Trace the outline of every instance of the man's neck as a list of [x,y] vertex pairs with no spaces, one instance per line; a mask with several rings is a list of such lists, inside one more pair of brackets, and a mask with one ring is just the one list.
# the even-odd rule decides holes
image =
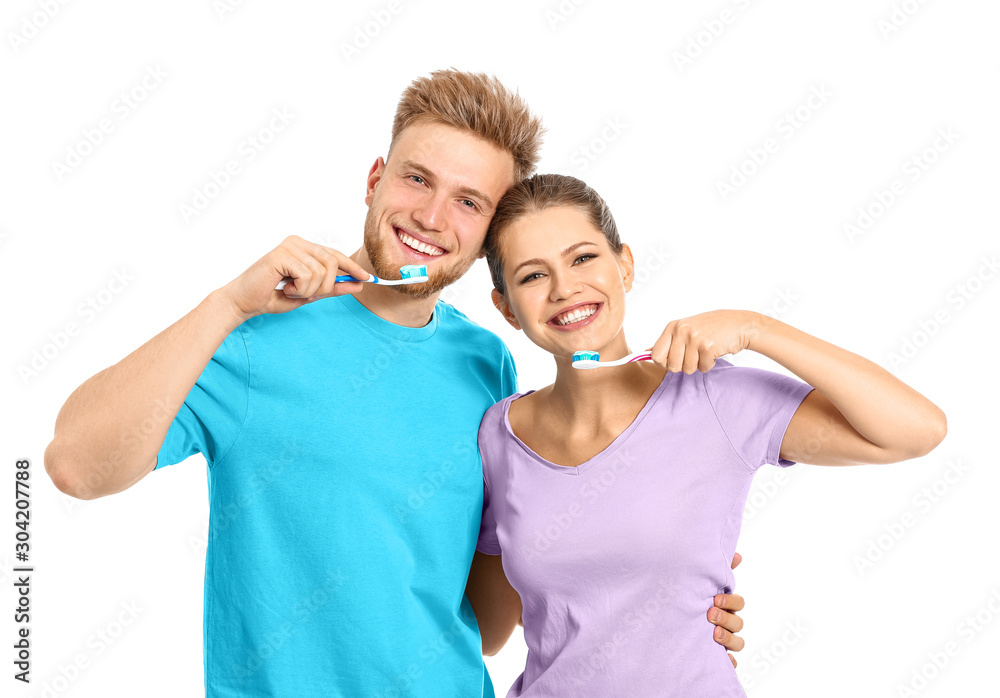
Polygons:
[[[372,313],[385,320],[402,326],[418,328],[426,326],[431,320],[439,292],[423,298],[415,298],[399,291],[393,287],[376,284],[364,283],[361,291],[354,294],[355,298]],[[351,255],[352,259],[374,276],[373,267],[363,246]]]

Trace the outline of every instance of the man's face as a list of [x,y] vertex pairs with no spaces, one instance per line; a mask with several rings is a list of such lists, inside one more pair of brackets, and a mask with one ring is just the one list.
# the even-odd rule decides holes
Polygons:
[[365,250],[377,276],[390,279],[399,278],[399,267],[409,264],[427,265],[429,279],[426,283],[391,287],[413,297],[425,297],[438,292],[461,277],[472,265],[478,256],[497,202],[513,183],[513,159],[510,154],[471,134],[440,123],[424,122],[407,127],[397,138],[387,162],[378,159],[369,174],[364,239]]

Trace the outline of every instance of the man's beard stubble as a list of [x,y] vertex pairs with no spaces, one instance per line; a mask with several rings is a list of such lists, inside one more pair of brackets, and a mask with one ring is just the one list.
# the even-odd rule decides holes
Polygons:
[[[399,267],[391,267],[387,259],[393,241],[380,236],[377,222],[370,206],[366,216],[364,231],[364,246],[376,276],[387,280],[400,278]],[[428,264],[428,281],[423,283],[392,286],[393,289],[412,298],[424,298],[439,292],[461,278],[471,267],[474,259],[462,268],[449,267],[432,271]],[[394,222],[389,221],[391,235],[395,236]],[[405,227],[417,228],[416,226],[406,225]]]

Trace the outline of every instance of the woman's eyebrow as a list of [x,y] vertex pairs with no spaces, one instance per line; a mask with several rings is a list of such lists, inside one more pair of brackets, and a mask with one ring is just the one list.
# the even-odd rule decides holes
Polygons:
[[[574,244],[562,251],[561,256],[566,256],[581,246],[590,245],[596,246],[596,243],[589,241],[582,241]],[[534,264],[544,264],[544,260],[538,258],[534,258],[522,262],[513,270],[512,274],[516,274],[521,267]]]

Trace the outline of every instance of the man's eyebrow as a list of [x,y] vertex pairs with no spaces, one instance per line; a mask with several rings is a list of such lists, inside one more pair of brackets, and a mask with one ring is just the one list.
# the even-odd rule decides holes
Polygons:
[[[488,209],[493,209],[495,204],[491,197],[480,191],[471,187],[464,186],[459,188],[458,193],[462,195],[480,199]],[[401,169],[415,171],[427,180],[434,181],[434,175],[424,166],[412,160],[406,160],[401,163]]]
[[[578,248],[582,246],[589,245],[597,246],[596,243],[589,241],[582,241],[584,242],[579,242],[569,247],[562,251],[561,256],[565,256],[571,253]],[[512,275],[516,275],[518,270],[522,267],[528,265],[536,264],[540,265],[544,264],[544,260],[537,258],[532,258],[534,259],[527,260],[521,263],[513,270]]]

